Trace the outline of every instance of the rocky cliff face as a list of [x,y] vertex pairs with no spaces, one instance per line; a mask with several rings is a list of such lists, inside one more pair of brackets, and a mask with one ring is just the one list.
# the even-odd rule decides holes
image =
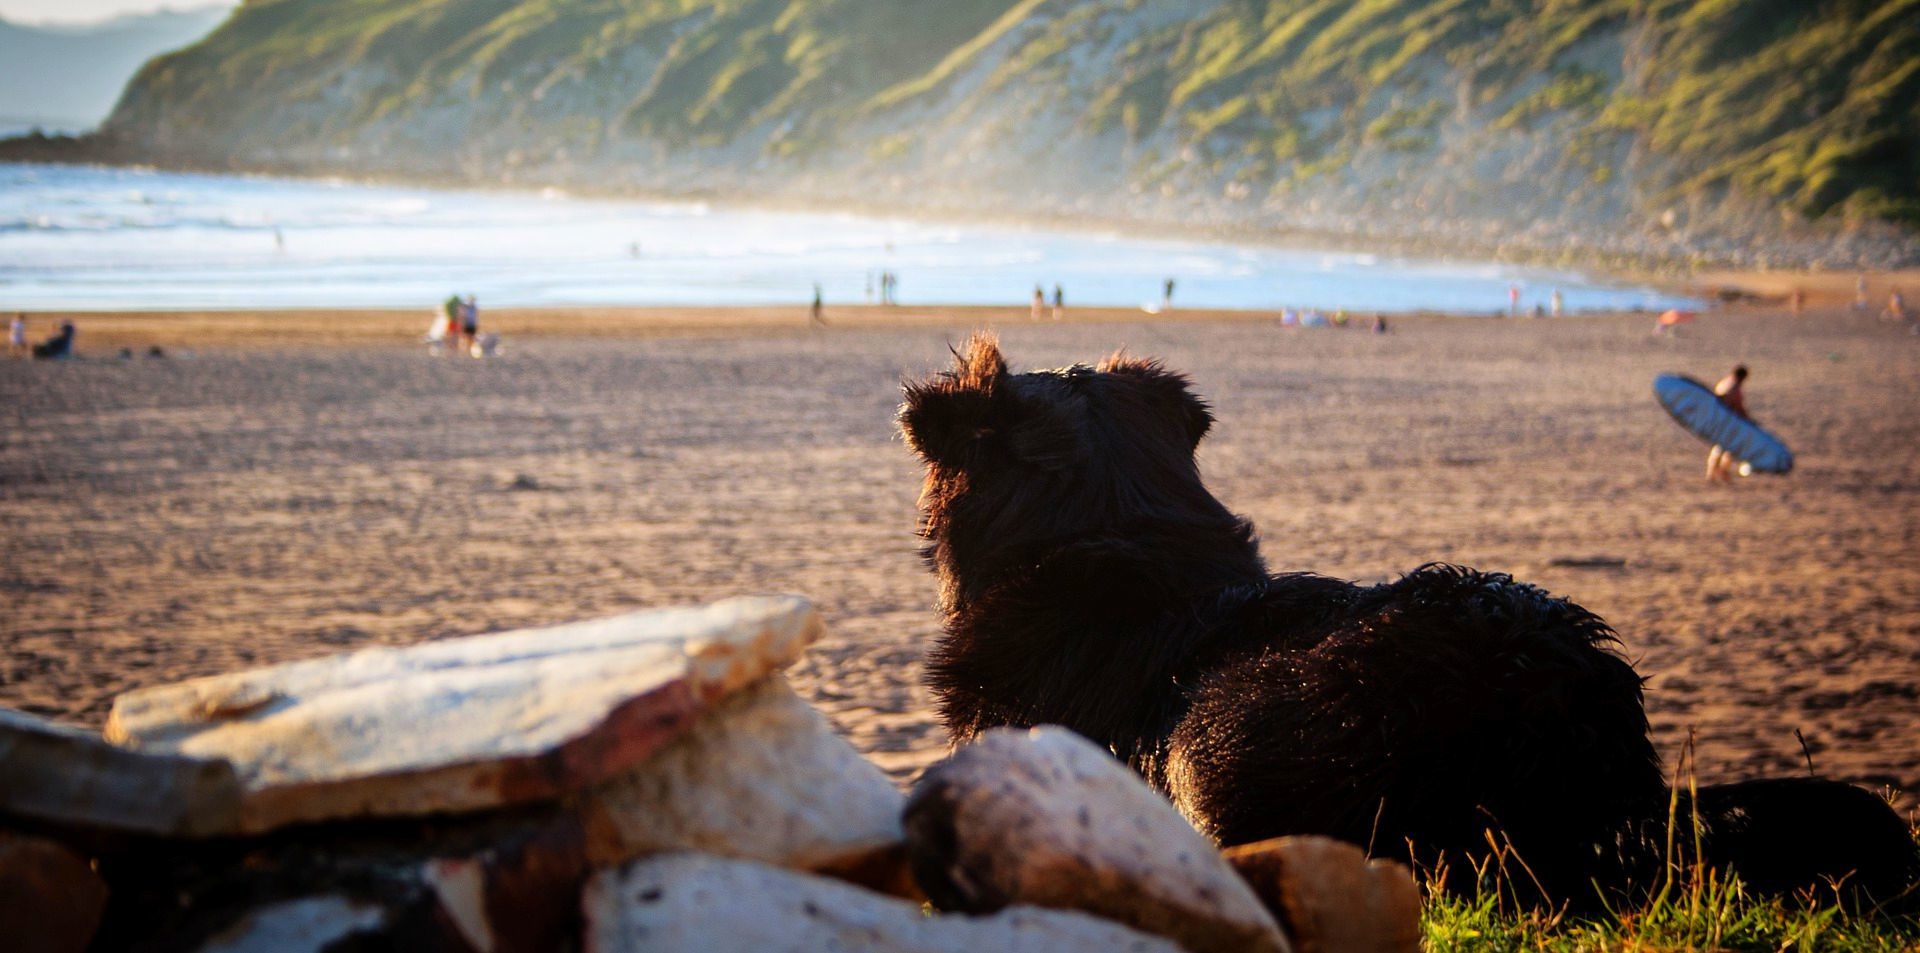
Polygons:
[[1188,0],[355,0],[251,0],[201,45],[152,61],[130,86],[106,130],[107,138],[166,160],[303,171],[333,170],[812,201],[855,201],[885,207],[1285,230],[1587,258],[1620,254],[1849,265],[1920,261],[1920,0],[1488,0]]

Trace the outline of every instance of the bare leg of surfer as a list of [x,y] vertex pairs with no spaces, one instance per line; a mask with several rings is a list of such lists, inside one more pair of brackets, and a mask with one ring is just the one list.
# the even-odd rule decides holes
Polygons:
[[1731,453],[1719,446],[1715,446],[1710,452],[1708,477],[1710,481],[1731,485],[1733,481],[1733,472],[1736,464],[1736,460]]

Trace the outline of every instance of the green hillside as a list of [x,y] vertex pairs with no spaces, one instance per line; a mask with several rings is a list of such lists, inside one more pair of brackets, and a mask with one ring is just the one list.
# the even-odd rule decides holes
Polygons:
[[1624,224],[1681,199],[1694,209],[1771,208],[1820,223],[1920,225],[1920,0],[1209,0],[1172,6],[1141,0],[250,0],[200,45],[153,61],[134,80],[108,128],[115,137],[171,156],[244,165],[346,165],[356,169],[579,181],[612,174],[624,185],[849,191],[884,182],[908,197],[937,182],[991,204],[1035,171],[1036,186],[1010,203],[1148,194],[1209,202],[1245,219],[1323,205],[1358,217],[1378,209],[1451,208],[1449,181],[1480,188],[1467,215],[1499,216],[1492,180],[1548,191],[1585,215]]
[[[541,121],[578,118],[577,137],[589,143],[606,134],[654,136],[677,142],[718,143],[757,123],[796,115],[810,123],[831,121],[882,89],[915,75],[986,28],[1013,4],[1008,0],[340,0],[250,0],[221,31],[194,48],[153,61],[135,80],[121,119],[133,127],[160,122],[224,138],[276,131],[320,141],[345,139],[369,124],[450,101],[476,103],[487,121],[536,112],[556,87],[590,88],[592,103]],[[632,68],[636,53],[646,60],[643,72]],[[309,113],[298,106],[325,104],[326,110]]]

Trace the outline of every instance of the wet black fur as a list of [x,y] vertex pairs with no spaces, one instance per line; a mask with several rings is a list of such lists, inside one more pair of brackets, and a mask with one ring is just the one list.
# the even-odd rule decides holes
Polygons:
[[[1641,680],[1617,651],[1615,633],[1590,611],[1505,575],[1434,564],[1371,588],[1308,573],[1268,574],[1249,523],[1231,513],[1202,485],[1192,453],[1213,420],[1184,378],[1152,362],[1116,357],[1098,366],[1012,375],[992,340],[976,336],[951,371],[907,386],[901,428],[928,468],[922,506],[926,554],[939,578],[947,633],[930,651],[928,681],[956,743],[994,726],[1064,725],[1108,747],[1169,796],[1205,832],[1227,845],[1292,833],[1320,833],[1428,864],[1444,855],[1458,875],[1493,842],[1510,846],[1526,864],[1513,878],[1576,906],[1658,876],[1660,862],[1647,848],[1660,839],[1670,800],[1642,706]],[[1813,869],[1788,858],[1775,865],[1782,883]],[[1716,810],[1739,801],[1738,786],[1729,786]]]

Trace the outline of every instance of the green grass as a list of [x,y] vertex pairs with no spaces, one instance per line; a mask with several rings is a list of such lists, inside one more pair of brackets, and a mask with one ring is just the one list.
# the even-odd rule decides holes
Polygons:
[[[1691,738],[1680,753],[1674,776],[1686,779],[1686,797],[1676,788],[1667,810],[1663,881],[1646,886],[1644,902],[1599,918],[1576,918],[1520,905],[1513,883],[1527,876],[1523,859],[1497,851],[1475,871],[1476,893],[1444,893],[1438,885],[1448,879],[1446,868],[1426,872],[1426,900],[1421,925],[1425,949],[1429,951],[1681,951],[1834,951],[1838,953],[1890,953],[1920,950],[1920,915],[1843,907],[1835,884],[1812,888],[1790,899],[1751,897],[1737,880],[1697,862],[1701,849],[1699,818],[1680,806],[1696,797]],[[1920,837],[1910,818],[1908,836]]]
[[1492,890],[1470,898],[1440,896],[1429,900],[1421,916],[1424,945],[1428,951],[1670,951],[1717,950],[1748,951],[1834,951],[1838,953],[1892,953],[1920,948],[1920,925],[1909,918],[1851,913],[1831,904],[1808,905],[1747,897],[1738,885],[1706,878],[1640,909],[1607,920],[1575,921],[1505,908]]

